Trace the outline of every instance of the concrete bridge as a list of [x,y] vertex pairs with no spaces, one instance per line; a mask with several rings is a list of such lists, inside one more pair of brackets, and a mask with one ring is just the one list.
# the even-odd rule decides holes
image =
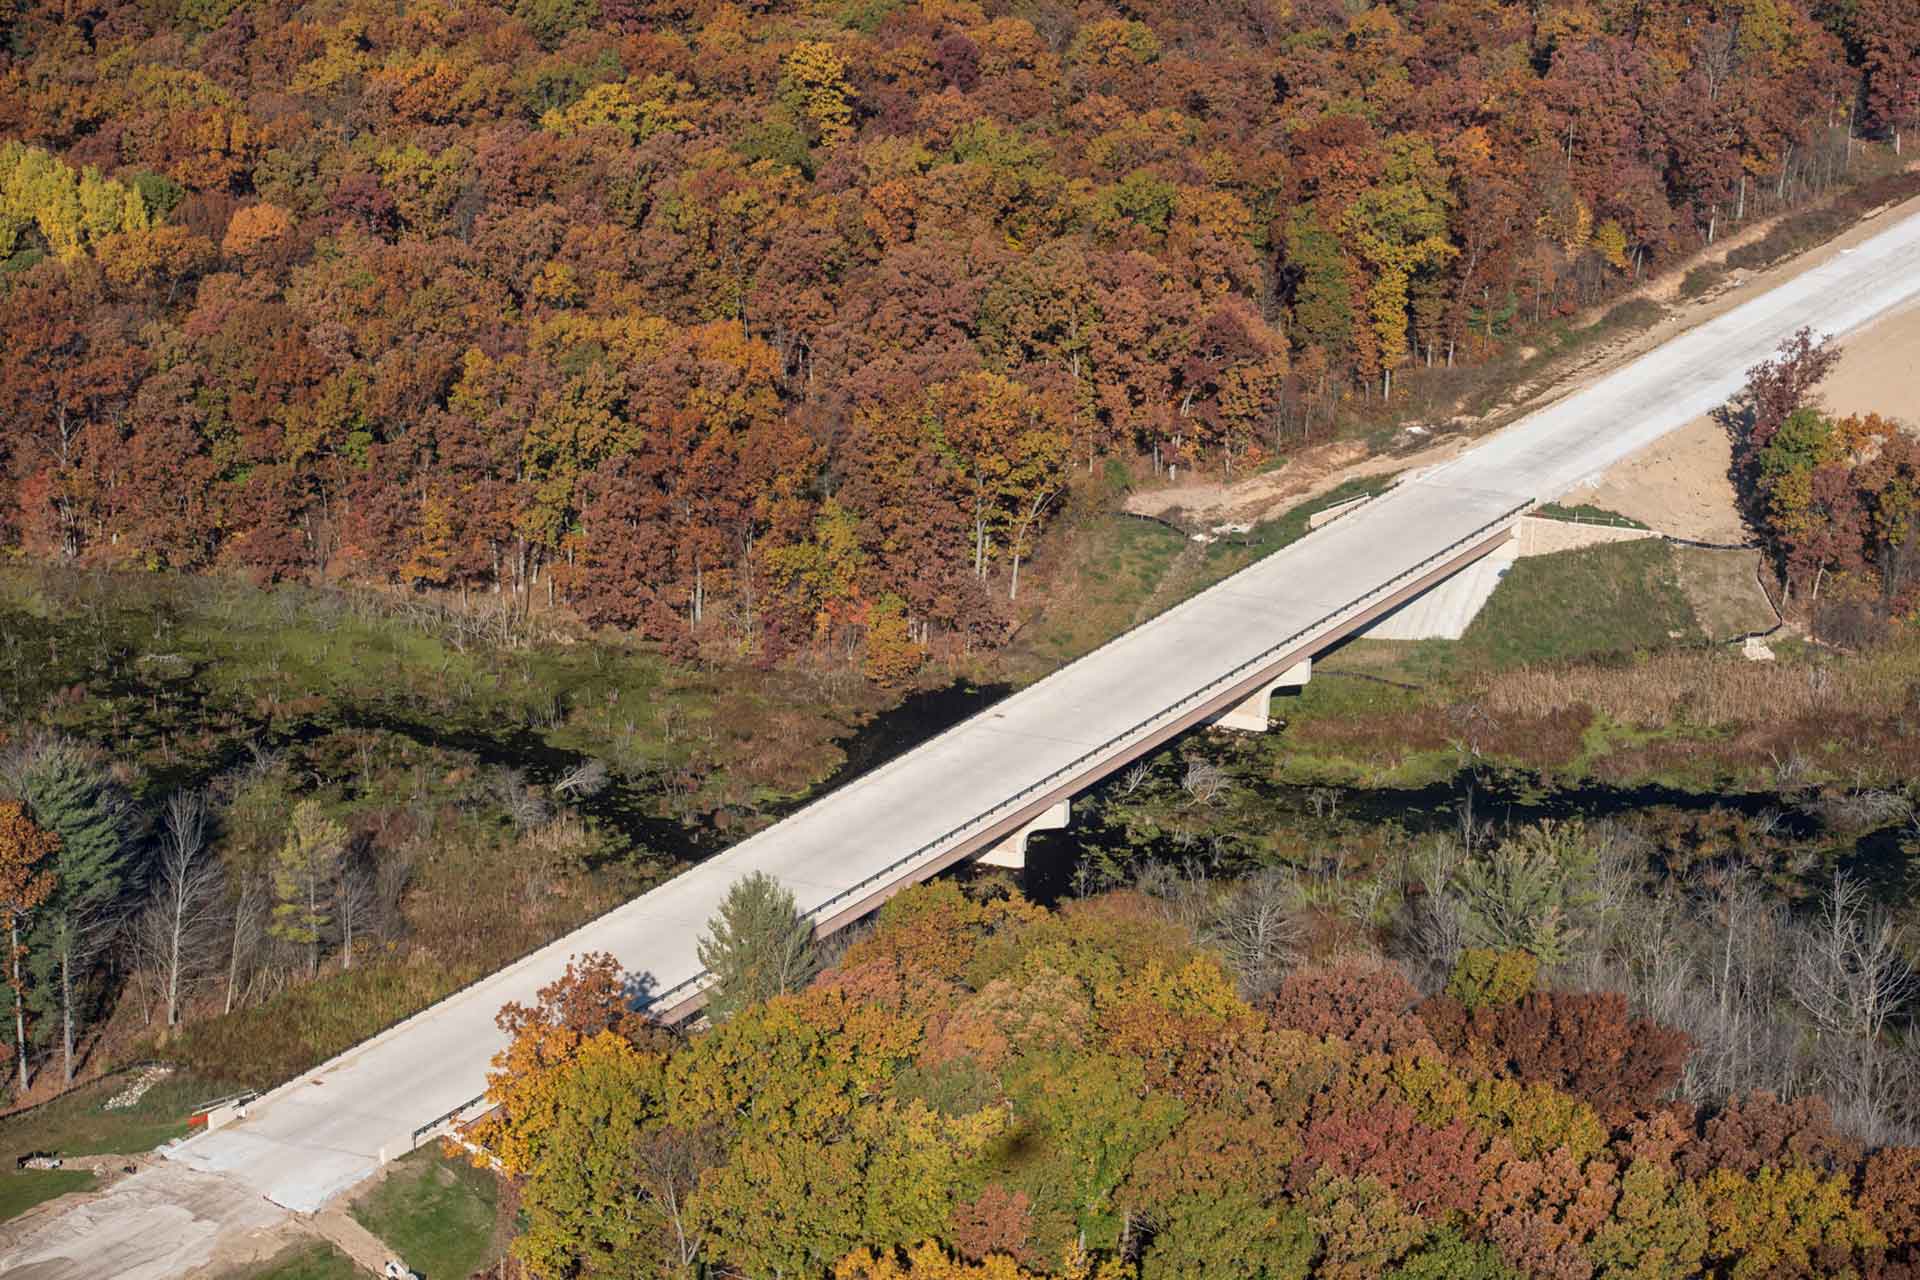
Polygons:
[[1262,729],[1272,691],[1307,681],[1315,654],[1501,546],[1523,514],[1726,400],[1744,382],[1744,373],[1802,325],[1841,334],[1920,294],[1920,219],[1908,219],[1538,412],[1449,463],[1400,485],[749,839],[251,1104],[247,1117],[172,1150],[173,1159],[236,1179],[287,1208],[309,1213],[473,1103],[501,1038],[492,1020],[503,1002],[529,999],[579,951],[611,951],[646,982],[640,998],[668,1019],[697,1007],[705,980],[694,946],[729,886],[743,874],[763,870],[788,885],[823,933],[861,917],[902,888],[967,858],[1016,859],[1032,831],[1065,823],[1073,795],[1182,732],[1206,722]]

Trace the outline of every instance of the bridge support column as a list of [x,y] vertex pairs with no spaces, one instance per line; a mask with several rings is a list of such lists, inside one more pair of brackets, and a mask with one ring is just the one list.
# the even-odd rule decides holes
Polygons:
[[1069,824],[1071,803],[1069,799],[1062,799],[1022,827],[986,849],[978,855],[976,861],[984,865],[1020,870],[1025,868],[1028,839],[1034,832],[1062,829]]
[[1308,658],[1300,661],[1255,691],[1243,702],[1220,714],[1213,722],[1219,727],[1257,733],[1265,732],[1270,726],[1269,708],[1271,696],[1280,689],[1302,687],[1310,681],[1312,660]]

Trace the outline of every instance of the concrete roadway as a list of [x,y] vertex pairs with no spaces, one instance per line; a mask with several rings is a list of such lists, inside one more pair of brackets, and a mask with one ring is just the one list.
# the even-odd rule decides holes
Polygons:
[[[1722,402],[1743,384],[1745,372],[1800,326],[1844,334],[1920,292],[1920,218],[1910,218],[1549,406],[1452,461],[1416,478],[768,829],[265,1097],[243,1121],[175,1147],[169,1156],[196,1169],[227,1175],[289,1209],[309,1213],[410,1145],[412,1131],[480,1094],[488,1061],[501,1043],[493,1015],[508,1000],[527,1000],[580,951],[612,951],[664,1007],[678,1002],[699,978],[694,944],[730,883],[754,869],[775,874],[823,921],[885,882],[932,864],[1042,793],[1034,784],[1100,777],[1102,763],[1080,760],[1091,750],[1121,760],[1197,694],[1285,638],[1345,610],[1462,540],[1481,535],[1530,501],[1550,499]],[[911,854],[912,866],[868,881]]]

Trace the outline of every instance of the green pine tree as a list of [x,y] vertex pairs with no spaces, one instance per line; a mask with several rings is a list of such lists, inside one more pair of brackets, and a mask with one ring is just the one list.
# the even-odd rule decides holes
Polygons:
[[36,824],[58,836],[61,845],[48,863],[57,883],[47,901],[34,912],[29,947],[32,994],[28,1006],[42,1015],[39,1023],[56,1037],[66,1082],[73,1080],[76,1042],[97,995],[96,964],[110,939],[112,909],[122,892],[133,837],[134,811],[128,795],[89,749],[54,737],[26,746],[7,763],[10,780]]
[[706,1006],[710,1017],[720,1022],[744,1007],[802,987],[817,970],[811,927],[801,915],[791,892],[765,873],[756,872],[735,882],[698,944],[699,961],[716,979]]
[[318,950],[322,932],[331,921],[331,889],[347,843],[345,828],[323,813],[317,800],[309,798],[296,803],[288,836],[273,860],[271,874],[274,903],[268,928],[268,935],[287,943],[307,948],[310,977],[317,972]]

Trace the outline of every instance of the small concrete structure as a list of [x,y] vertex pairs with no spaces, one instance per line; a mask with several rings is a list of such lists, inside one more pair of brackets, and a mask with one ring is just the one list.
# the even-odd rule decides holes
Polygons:
[[1308,515],[1308,529],[1316,529],[1352,511],[1361,504],[1370,500],[1371,495],[1362,495],[1316,510]]
[[1514,563],[1520,545],[1517,538],[1511,538],[1482,559],[1389,612],[1360,634],[1368,638],[1385,640],[1460,639]]
[[1528,515],[1516,522],[1517,556],[1524,558],[1595,546],[1642,540],[1661,536],[1656,530]]
[[1017,870],[1025,869],[1028,840],[1033,834],[1040,831],[1064,829],[1069,823],[1071,811],[1071,799],[1062,799],[1019,829],[980,853],[976,860],[980,864]]
[[1222,713],[1212,722],[1219,727],[1255,733],[1265,733],[1270,726],[1270,702],[1272,694],[1281,689],[1302,687],[1311,681],[1312,658],[1306,658],[1296,663],[1256,690],[1242,702]]

